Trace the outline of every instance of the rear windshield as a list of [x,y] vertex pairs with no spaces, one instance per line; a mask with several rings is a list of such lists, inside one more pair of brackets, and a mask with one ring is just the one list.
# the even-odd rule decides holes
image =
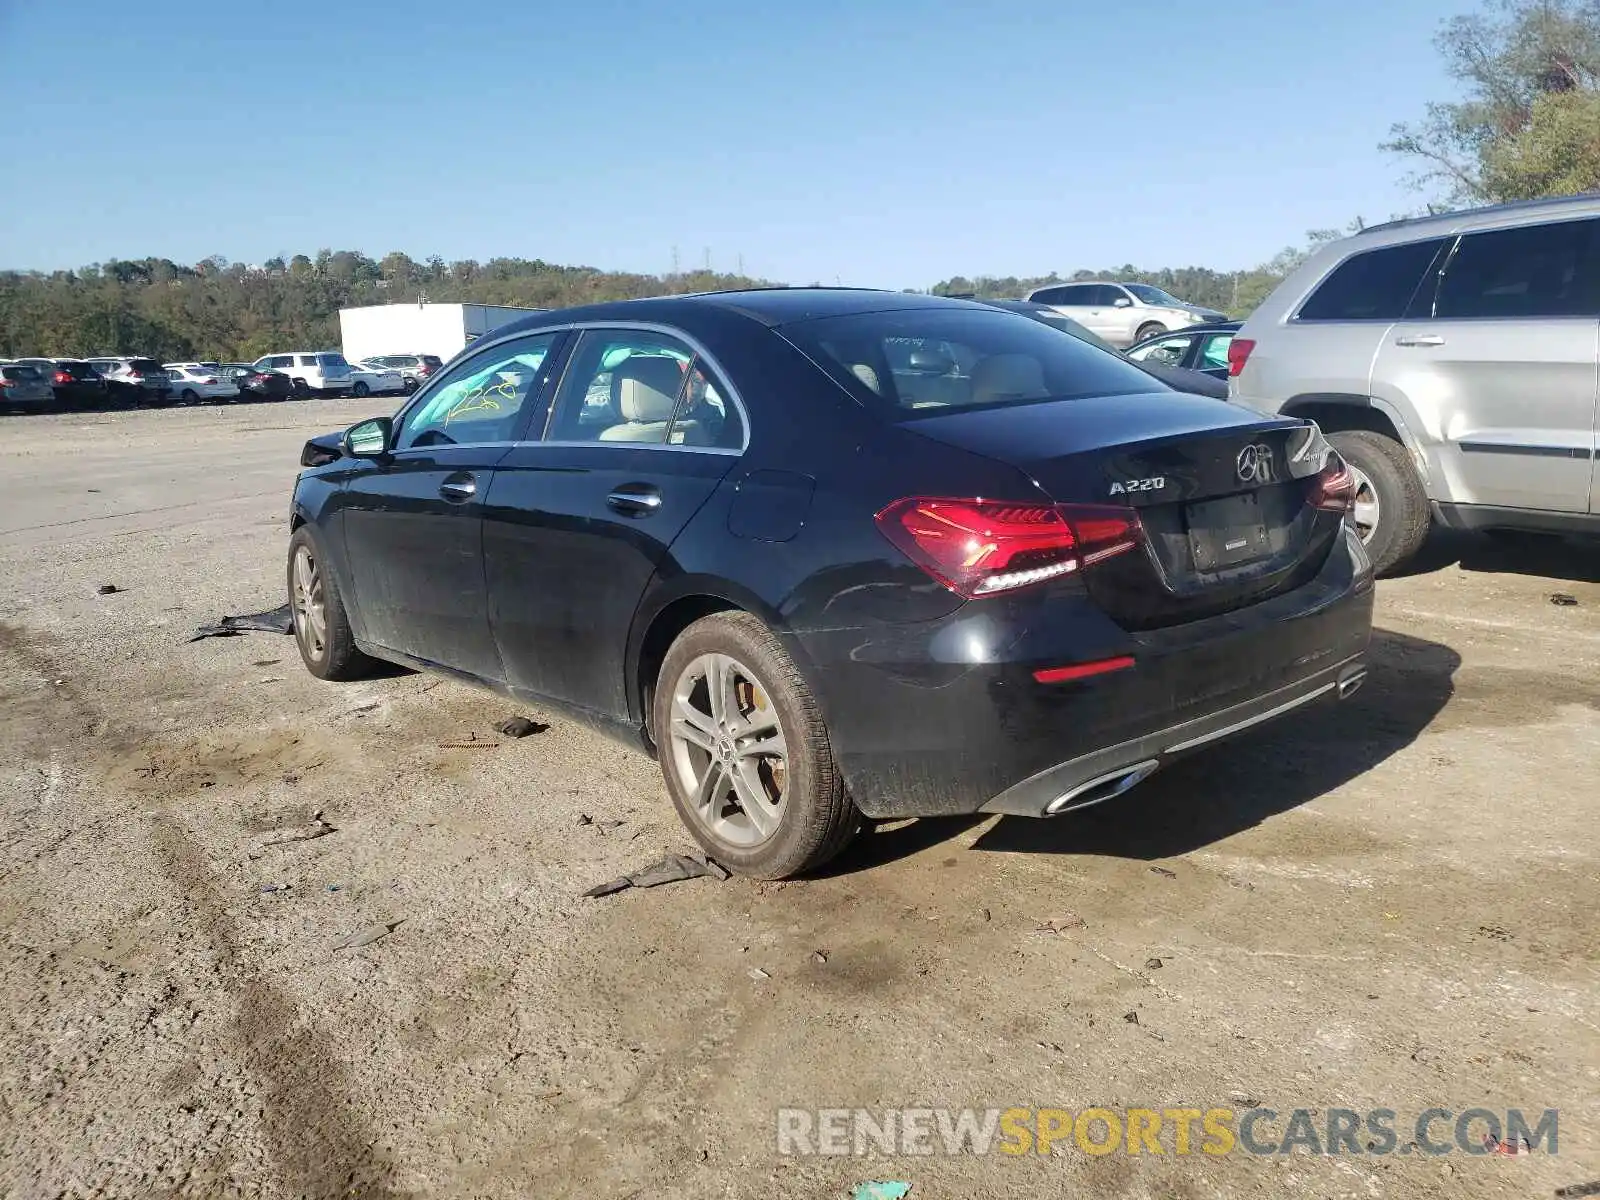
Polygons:
[[439,356],[429,355],[422,355],[420,360],[427,365],[436,368],[442,366],[442,360]]
[[164,370],[162,364],[153,360],[143,359],[135,359],[130,362],[131,369],[140,373],[160,372]]
[[8,366],[0,369],[0,373],[7,379],[21,381],[36,381],[41,378],[39,372],[31,366]]
[[948,411],[998,408],[1046,401],[1166,390],[1146,373],[1082,339],[1019,314],[990,310],[915,309],[825,318],[785,325],[778,331],[863,402],[894,420],[908,420]]
[[83,375],[92,373],[93,369],[89,363],[80,361],[65,361],[58,364],[59,368],[75,375]]
[[333,354],[322,354],[317,356],[320,362],[323,367],[343,368],[349,365],[341,354]]

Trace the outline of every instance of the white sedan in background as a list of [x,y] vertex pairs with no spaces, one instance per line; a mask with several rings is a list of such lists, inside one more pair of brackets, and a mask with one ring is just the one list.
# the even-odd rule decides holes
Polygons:
[[353,396],[360,397],[370,394],[391,394],[406,392],[404,376],[398,371],[366,360],[353,363],[350,374],[350,391]]
[[194,404],[202,400],[214,402],[237,400],[241,393],[237,384],[221,373],[221,368],[219,363],[184,362],[163,364],[170,380],[170,395],[173,400]]

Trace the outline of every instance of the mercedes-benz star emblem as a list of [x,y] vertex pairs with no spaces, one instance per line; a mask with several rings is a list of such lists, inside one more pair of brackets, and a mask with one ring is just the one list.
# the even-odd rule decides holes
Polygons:
[[1265,484],[1272,481],[1273,476],[1272,453],[1270,447],[1264,444],[1257,443],[1246,446],[1239,454],[1236,462],[1238,478],[1245,483]]

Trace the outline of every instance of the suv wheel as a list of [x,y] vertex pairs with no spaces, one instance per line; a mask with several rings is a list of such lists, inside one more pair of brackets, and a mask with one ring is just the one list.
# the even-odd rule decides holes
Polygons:
[[1354,522],[1378,575],[1390,573],[1413,557],[1427,536],[1430,522],[1429,504],[1424,486],[1404,446],[1392,438],[1365,429],[1331,433],[1327,439],[1349,465],[1357,483]]
[[819,866],[836,855],[861,827],[861,815],[845,791],[818,705],[786,650],[759,619],[742,611],[709,615],[685,629],[664,657],[653,702],[652,728],[667,786],[682,821],[710,855],[738,874],[763,879],[782,879]]
[[1166,327],[1158,322],[1150,322],[1139,327],[1135,337],[1136,344],[1161,335],[1167,332]]
[[366,398],[370,393],[369,385],[364,381],[357,381],[351,389],[351,395],[356,398]]

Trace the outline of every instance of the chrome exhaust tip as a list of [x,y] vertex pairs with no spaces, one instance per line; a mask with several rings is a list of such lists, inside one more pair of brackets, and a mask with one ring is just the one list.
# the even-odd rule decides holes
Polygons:
[[1367,677],[1367,671],[1366,667],[1360,667],[1340,679],[1337,688],[1337,695],[1340,700],[1346,699],[1353,695],[1362,687]]
[[1044,811],[1043,816],[1054,816],[1095,805],[1123,794],[1153,774],[1160,765],[1158,760],[1148,760],[1120,768],[1079,785],[1048,804]]

